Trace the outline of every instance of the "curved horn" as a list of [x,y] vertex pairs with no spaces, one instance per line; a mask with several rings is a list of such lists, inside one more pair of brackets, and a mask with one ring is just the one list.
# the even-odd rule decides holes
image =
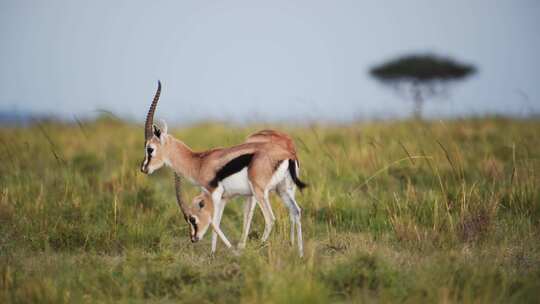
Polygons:
[[176,173],[174,173],[175,183],[175,190],[176,194],[177,202],[185,218],[187,216],[187,212],[188,210],[182,198],[181,189],[181,176]]
[[151,105],[147,114],[145,125],[145,140],[147,140],[152,137],[152,129],[154,113],[160,96],[161,90],[161,83],[158,79],[158,87]]

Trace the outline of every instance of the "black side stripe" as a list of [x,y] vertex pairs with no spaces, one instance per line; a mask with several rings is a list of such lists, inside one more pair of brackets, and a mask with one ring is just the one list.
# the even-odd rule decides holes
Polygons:
[[289,167],[288,165],[289,172],[293,181],[300,190],[301,190],[307,187],[308,185],[300,180],[298,177],[296,170],[296,161],[291,159],[289,159]]
[[249,166],[254,154],[244,154],[233,159],[220,169],[217,172],[214,178],[210,182],[210,186],[217,187],[219,182],[224,179],[240,171],[244,168]]

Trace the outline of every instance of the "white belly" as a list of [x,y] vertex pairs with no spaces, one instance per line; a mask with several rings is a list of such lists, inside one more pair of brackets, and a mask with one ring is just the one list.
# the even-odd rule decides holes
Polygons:
[[222,180],[220,183],[224,191],[223,195],[227,197],[238,195],[252,195],[251,189],[249,183],[247,167],[240,171]]
[[[240,171],[224,179],[219,183],[223,190],[223,196],[227,198],[239,195],[244,196],[248,196],[253,195],[250,184],[247,167]],[[282,182],[287,175],[288,163],[287,161],[283,161],[274,173],[266,187],[265,191],[273,191],[280,182]]]

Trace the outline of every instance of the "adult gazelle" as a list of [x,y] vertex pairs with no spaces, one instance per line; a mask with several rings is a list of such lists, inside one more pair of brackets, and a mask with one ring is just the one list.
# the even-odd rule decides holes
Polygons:
[[[190,226],[191,241],[196,242],[204,235],[208,228],[212,226],[212,253],[216,250],[218,236],[229,248],[231,244],[219,227],[226,199],[236,196],[248,196],[250,201],[244,209],[244,225],[240,247],[244,247],[256,202],[262,210],[265,223],[262,241],[266,241],[272,229],[275,219],[269,200],[269,192],[276,191],[289,209],[291,220],[291,236],[293,241],[295,229],[297,234],[299,254],[303,255],[301,220],[301,210],[294,197],[296,187],[303,188],[307,186],[298,178],[299,164],[293,142],[285,133],[269,130],[264,130],[251,135],[244,143],[226,148],[217,148],[196,153],[184,143],[167,133],[166,123],[161,128],[153,124],[153,119],[161,91],[161,83],[158,81],[158,88],[148,112],[145,124],[145,156],[140,170],[147,175],[167,165],[174,171],[178,202],[184,217]],[[180,177],[184,177],[201,188],[203,193],[197,197],[194,203],[188,206],[181,199]]]

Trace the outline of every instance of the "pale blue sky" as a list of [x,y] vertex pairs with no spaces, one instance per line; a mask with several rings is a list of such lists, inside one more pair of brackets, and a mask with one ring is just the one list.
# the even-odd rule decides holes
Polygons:
[[451,56],[477,65],[481,73],[454,87],[448,99],[426,104],[425,113],[433,117],[491,113],[522,114],[540,110],[540,0],[432,1],[131,1],[46,1],[2,0],[0,4],[0,109],[55,113],[68,117],[91,115],[96,108],[108,109],[121,116],[142,121],[159,79],[165,84],[158,115],[176,123],[215,118],[237,121],[278,120],[348,120],[360,117],[403,116],[410,114],[411,105],[371,79],[367,72],[370,66],[404,53],[429,52]]

